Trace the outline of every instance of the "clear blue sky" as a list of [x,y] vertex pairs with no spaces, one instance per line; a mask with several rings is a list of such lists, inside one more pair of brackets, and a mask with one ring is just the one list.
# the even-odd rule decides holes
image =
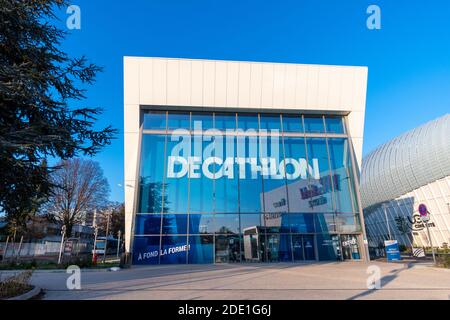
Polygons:
[[[105,111],[99,125],[113,124],[120,132],[115,141],[93,159],[99,161],[111,186],[111,200],[123,201],[123,161],[123,56],[149,56],[319,64],[362,65],[369,67],[368,93],[367,97],[364,154],[370,152],[373,148],[403,132],[450,111],[450,1],[444,0],[425,1],[419,0],[334,0],[257,1],[211,0],[129,0],[125,1],[79,0],[71,3],[81,7],[81,30],[72,30],[62,48],[73,56],[85,55],[93,62],[104,67],[104,72],[98,76],[97,81],[87,92],[87,99],[73,106],[103,107]],[[371,3],[381,7],[382,30],[368,30],[366,26],[366,9]],[[66,13],[61,11],[59,25],[65,27]]]

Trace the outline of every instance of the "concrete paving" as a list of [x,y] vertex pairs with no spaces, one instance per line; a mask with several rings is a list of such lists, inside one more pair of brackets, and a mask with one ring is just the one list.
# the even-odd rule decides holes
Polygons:
[[[70,275],[62,271],[38,271],[33,274],[32,283],[45,289],[44,299],[168,299],[172,300],[189,299],[368,299],[450,299],[450,270],[431,267],[425,264],[372,262],[368,264],[360,262],[341,262],[335,263],[292,264],[259,264],[185,265],[135,267],[114,272],[108,271],[81,271],[81,290],[67,290],[66,281]],[[368,266],[378,266],[381,274],[381,290],[369,290],[367,286]]]

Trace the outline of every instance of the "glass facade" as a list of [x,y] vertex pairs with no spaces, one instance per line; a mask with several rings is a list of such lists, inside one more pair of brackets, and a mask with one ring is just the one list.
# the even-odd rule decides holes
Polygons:
[[143,116],[137,210],[134,221],[133,262],[137,264],[265,262],[291,262],[313,260],[359,259],[359,237],[360,233],[359,210],[356,200],[349,142],[342,117],[334,116],[287,114],[146,111]]

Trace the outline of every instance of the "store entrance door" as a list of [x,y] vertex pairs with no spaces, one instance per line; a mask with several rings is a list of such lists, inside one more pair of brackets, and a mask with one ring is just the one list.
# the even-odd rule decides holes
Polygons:
[[341,242],[343,259],[346,260],[357,260],[361,259],[360,252],[358,244],[358,240],[357,235],[341,235]]
[[315,256],[314,237],[313,235],[293,235],[292,238],[293,253],[294,261],[306,261],[315,260]]

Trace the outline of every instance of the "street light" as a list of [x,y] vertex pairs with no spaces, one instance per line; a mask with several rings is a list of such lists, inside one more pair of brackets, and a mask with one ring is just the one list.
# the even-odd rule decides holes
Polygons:
[[118,233],[118,237],[117,248],[117,253],[116,257],[118,258],[119,257],[120,245],[121,236],[121,232],[119,229]]
[[58,260],[58,264],[61,264],[62,253],[64,241],[65,236],[66,232],[66,227],[64,224],[61,229],[61,240],[59,254]]
[[92,259],[93,263],[96,263],[96,255],[97,257],[96,248],[96,244],[98,232],[98,228],[96,225],[94,228],[94,244],[92,254]]
[[107,262],[106,261],[106,255],[108,239],[109,231],[110,216],[112,212],[112,209],[109,209],[107,215],[107,224],[105,240],[104,249],[103,259],[103,263]]

